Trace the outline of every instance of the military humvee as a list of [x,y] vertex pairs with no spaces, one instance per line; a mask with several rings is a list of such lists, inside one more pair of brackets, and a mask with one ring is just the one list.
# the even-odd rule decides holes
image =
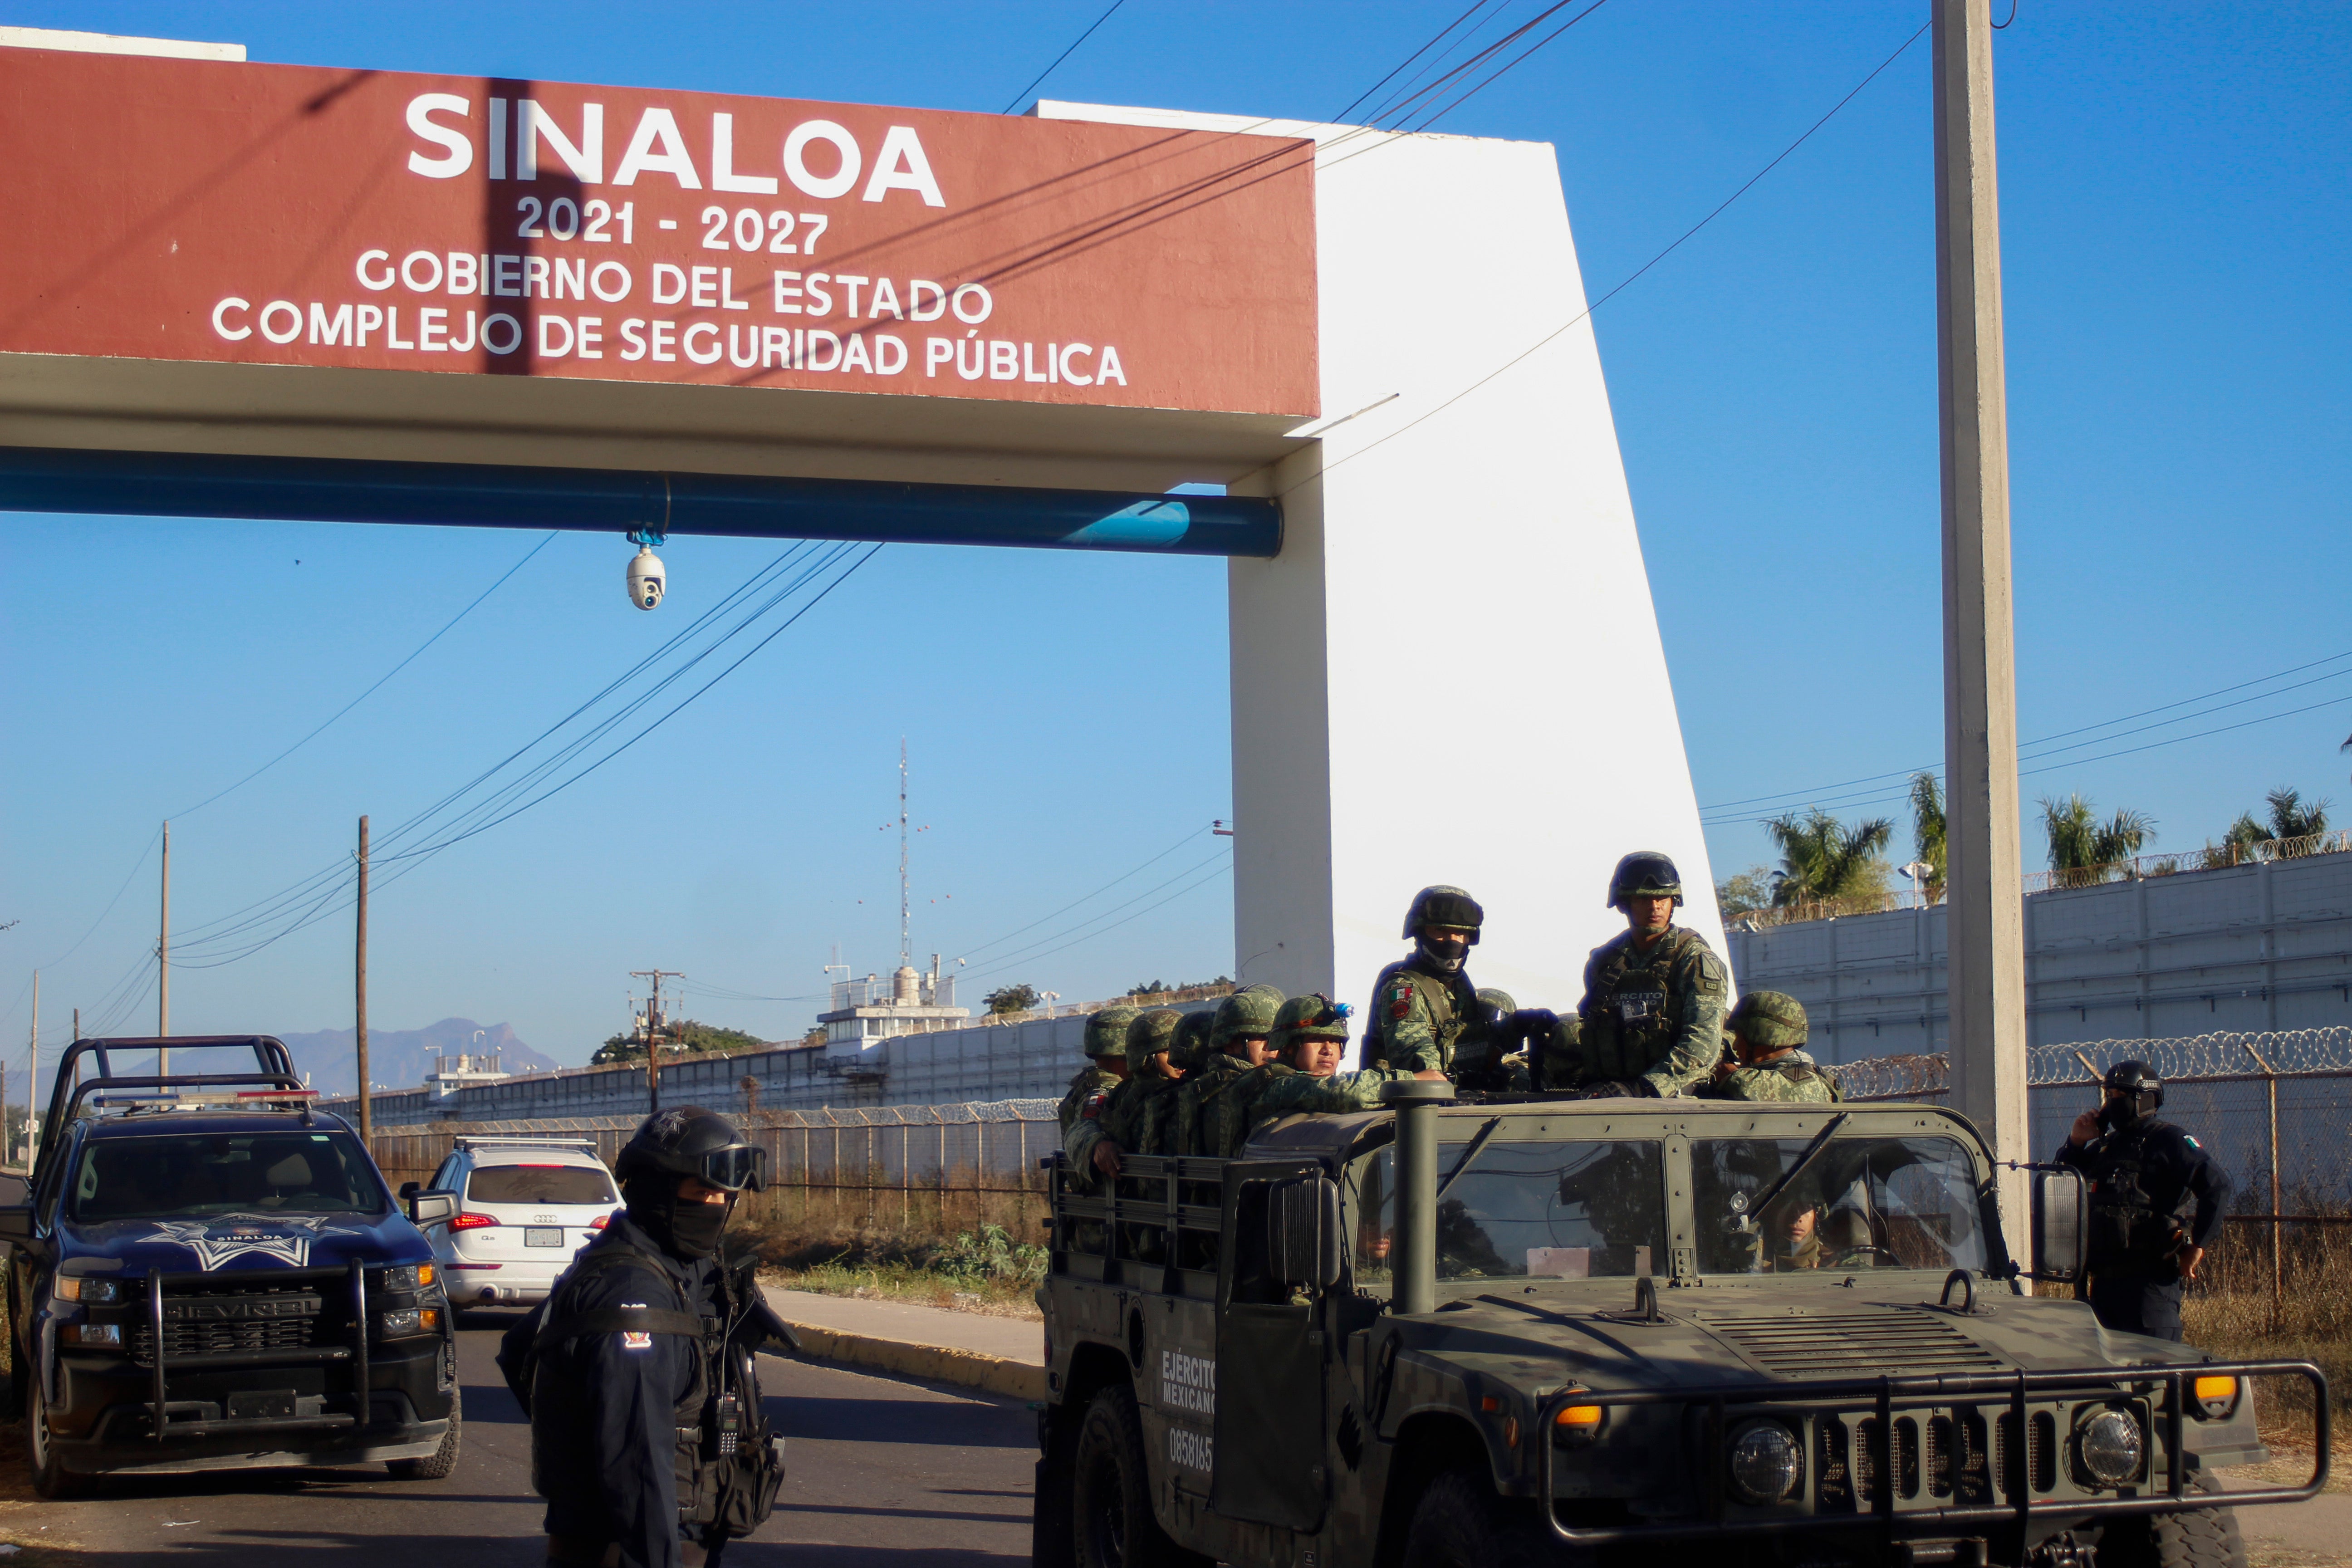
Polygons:
[[[2032,1564],[2039,1568],[2243,1565],[2232,1506],[2308,1498],[2326,1481],[2325,1380],[2307,1363],[2216,1363],[2191,1347],[2102,1331],[2084,1302],[2023,1294],[2021,1280],[2080,1275],[2084,1194],[2073,1171],[2033,1173],[2034,1274],[2011,1261],[1994,1209],[1995,1162],[1965,1118],[1928,1105],[1769,1105],[1657,1100],[1457,1101],[1442,1081],[1391,1085],[1390,1110],[1273,1122],[1234,1161],[1132,1157],[1108,1190],[1053,1160],[1051,1274],[1042,1289],[1050,1399],[1042,1408],[1034,1545],[1038,1568],[1144,1568],[1215,1561],[1275,1568],[1511,1568],[1523,1563],[1696,1557],[1768,1563]],[[2233,1489],[2215,1470],[2267,1458],[2254,1427],[2255,1379],[2307,1379],[2324,1423],[2312,1480],[2290,1490]]]

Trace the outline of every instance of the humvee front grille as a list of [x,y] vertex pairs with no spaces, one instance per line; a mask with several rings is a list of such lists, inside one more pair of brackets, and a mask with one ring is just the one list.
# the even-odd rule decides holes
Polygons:
[[1729,1317],[1702,1321],[1768,1372],[1790,1377],[1877,1373],[1896,1367],[1909,1373],[1998,1370],[2000,1361],[1945,1322],[1907,1312],[1884,1312],[1811,1317]]

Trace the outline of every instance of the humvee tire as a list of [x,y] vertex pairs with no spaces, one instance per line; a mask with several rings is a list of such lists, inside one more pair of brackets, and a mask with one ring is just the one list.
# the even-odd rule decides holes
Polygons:
[[1553,1568],[1574,1560],[1564,1546],[1551,1540],[1532,1506],[1498,1496],[1484,1472],[1463,1468],[1440,1475],[1427,1488],[1415,1507],[1404,1546],[1402,1568]]
[[454,1471],[459,1456],[462,1436],[461,1391],[453,1386],[447,1429],[440,1445],[434,1454],[421,1458],[386,1461],[386,1468],[393,1479],[402,1480],[445,1479]]
[[1178,1546],[1161,1529],[1153,1511],[1150,1476],[1143,1447],[1140,1417],[1131,1387],[1117,1382],[1097,1393],[1081,1421],[1070,1490],[1076,1568],[1209,1568],[1209,1559]]
[[[2208,1509],[2178,1513],[2129,1518],[2105,1529],[2096,1552],[2102,1568],[2248,1568],[2249,1558],[2233,1510]],[[2192,1489],[2213,1490],[2213,1483],[2201,1474],[2191,1479]]]

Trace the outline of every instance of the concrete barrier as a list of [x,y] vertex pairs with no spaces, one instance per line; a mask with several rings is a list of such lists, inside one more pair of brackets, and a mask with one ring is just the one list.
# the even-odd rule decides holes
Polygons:
[[1033,1401],[1043,1401],[1047,1397],[1046,1373],[1043,1366],[973,1351],[918,1343],[797,1321],[786,1317],[808,1356]]

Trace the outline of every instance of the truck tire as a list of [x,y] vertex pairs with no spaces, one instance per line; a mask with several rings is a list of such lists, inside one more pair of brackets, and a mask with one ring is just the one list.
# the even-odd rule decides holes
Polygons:
[[1553,1568],[1574,1560],[1565,1546],[1552,1540],[1531,1504],[1499,1497],[1484,1473],[1465,1468],[1443,1474],[1430,1484],[1414,1509],[1402,1555],[1402,1568]]
[[37,1373],[28,1367],[22,1386],[26,1390],[25,1444],[29,1479],[34,1491],[43,1499],[54,1500],[73,1497],[80,1489],[82,1478],[62,1468],[50,1439],[46,1402]]
[[[2204,1509],[2171,1514],[2134,1517],[2107,1527],[2098,1544],[2097,1554],[2101,1568],[2248,1568],[2248,1555],[2233,1510]],[[2211,1490],[2214,1486],[2204,1476],[2192,1478],[2190,1489]]]
[[393,1479],[401,1480],[444,1479],[454,1471],[458,1460],[462,1436],[462,1410],[461,1391],[453,1386],[447,1428],[439,1447],[434,1454],[423,1458],[390,1460],[385,1465]]
[[1076,1568],[1208,1568],[1209,1560],[1177,1545],[1161,1529],[1153,1511],[1150,1472],[1143,1447],[1139,1415],[1131,1387],[1117,1382],[1097,1393],[1087,1410],[1079,1430],[1070,1490]]

